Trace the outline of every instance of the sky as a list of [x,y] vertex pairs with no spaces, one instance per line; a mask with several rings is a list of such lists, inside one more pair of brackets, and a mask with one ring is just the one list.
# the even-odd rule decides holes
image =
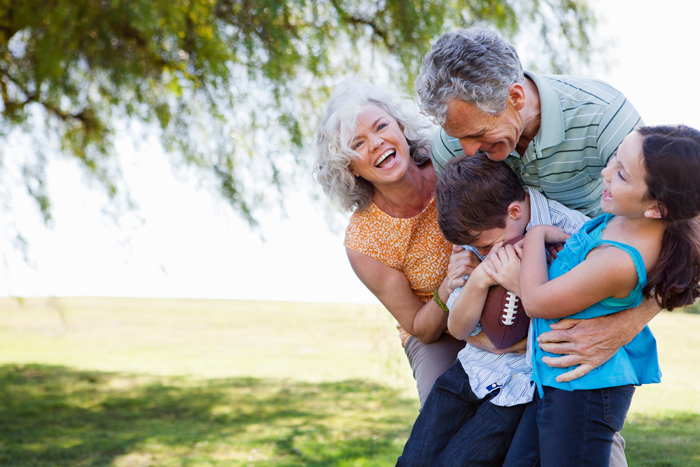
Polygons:
[[[49,190],[53,204],[54,227],[47,229],[40,220],[35,208],[20,192],[11,195],[16,208],[13,219],[0,219],[5,238],[0,267],[0,296],[106,296],[204,298],[322,302],[378,303],[360,282],[349,266],[342,243],[344,223],[349,214],[339,214],[335,226],[329,226],[320,204],[309,200],[309,193],[319,194],[309,175],[306,184],[287,199],[285,215],[274,207],[260,219],[264,240],[210,191],[185,174],[174,174],[155,138],[135,146],[128,141],[120,141],[117,148],[123,159],[122,171],[139,206],[135,215],[123,215],[117,224],[102,213],[105,197],[85,184],[84,177],[72,161],[56,157],[49,166]],[[661,4],[647,0],[596,0],[592,4],[602,19],[597,40],[606,48],[609,68],[595,75],[621,90],[636,107],[647,124],[684,123],[700,129],[700,98],[692,89],[700,75],[700,62],[694,57],[698,41],[696,20],[700,15],[700,3],[693,0],[668,0]],[[9,242],[13,223],[19,226],[29,243],[27,263]],[[9,147],[6,155],[20,148]]]

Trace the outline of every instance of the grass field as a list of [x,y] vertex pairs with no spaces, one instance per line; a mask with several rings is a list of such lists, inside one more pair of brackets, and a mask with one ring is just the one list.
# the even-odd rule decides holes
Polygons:
[[[389,314],[379,306],[200,300],[63,298],[57,299],[0,300],[0,466],[48,466],[376,466],[393,465],[407,437],[418,408],[412,377]],[[623,434],[628,442],[627,455],[630,466],[700,466],[700,314],[662,313],[651,323],[658,340],[664,375],[662,384],[638,388]]]

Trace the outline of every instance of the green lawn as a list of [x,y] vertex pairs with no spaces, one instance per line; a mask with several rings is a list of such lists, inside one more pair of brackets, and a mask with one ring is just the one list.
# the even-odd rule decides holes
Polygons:
[[[400,453],[418,409],[412,378],[389,314],[379,306],[200,300],[62,298],[24,300],[0,299],[0,466],[20,467],[31,466],[379,466],[392,465]],[[700,314],[664,313],[655,319],[652,326],[659,342],[664,383],[638,388],[623,434],[628,442],[627,454],[630,466],[700,466],[700,341]]]

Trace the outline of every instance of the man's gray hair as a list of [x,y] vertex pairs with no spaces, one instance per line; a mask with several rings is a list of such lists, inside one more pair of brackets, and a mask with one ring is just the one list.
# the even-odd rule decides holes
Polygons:
[[493,115],[499,114],[506,109],[508,90],[513,83],[524,84],[524,72],[515,48],[494,31],[480,29],[466,29],[443,34],[424,57],[419,75],[415,83],[421,109],[439,124],[444,124],[447,114],[447,103],[454,99],[458,99],[468,104],[475,105],[482,110]]
[[314,166],[314,177],[332,201],[338,201],[345,210],[361,209],[369,205],[374,189],[371,183],[360,177],[353,176],[350,169],[351,162],[361,156],[351,148],[350,144],[355,137],[357,117],[373,104],[380,107],[393,117],[403,129],[409,148],[411,157],[419,166],[430,162],[431,125],[420,113],[413,101],[400,97],[385,89],[357,79],[345,80],[334,89],[329,99],[326,112],[317,131],[316,140],[318,156]]

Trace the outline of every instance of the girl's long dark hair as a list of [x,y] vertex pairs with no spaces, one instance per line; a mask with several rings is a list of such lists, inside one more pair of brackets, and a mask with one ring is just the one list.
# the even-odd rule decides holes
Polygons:
[[661,254],[655,267],[648,277],[648,281],[643,291],[645,297],[654,296],[661,307],[668,310],[693,304],[700,295],[700,200],[700,131],[684,125],[678,126],[646,126],[637,130],[643,137],[643,155],[647,173],[646,178],[649,197],[658,203],[666,229],[663,237]]

